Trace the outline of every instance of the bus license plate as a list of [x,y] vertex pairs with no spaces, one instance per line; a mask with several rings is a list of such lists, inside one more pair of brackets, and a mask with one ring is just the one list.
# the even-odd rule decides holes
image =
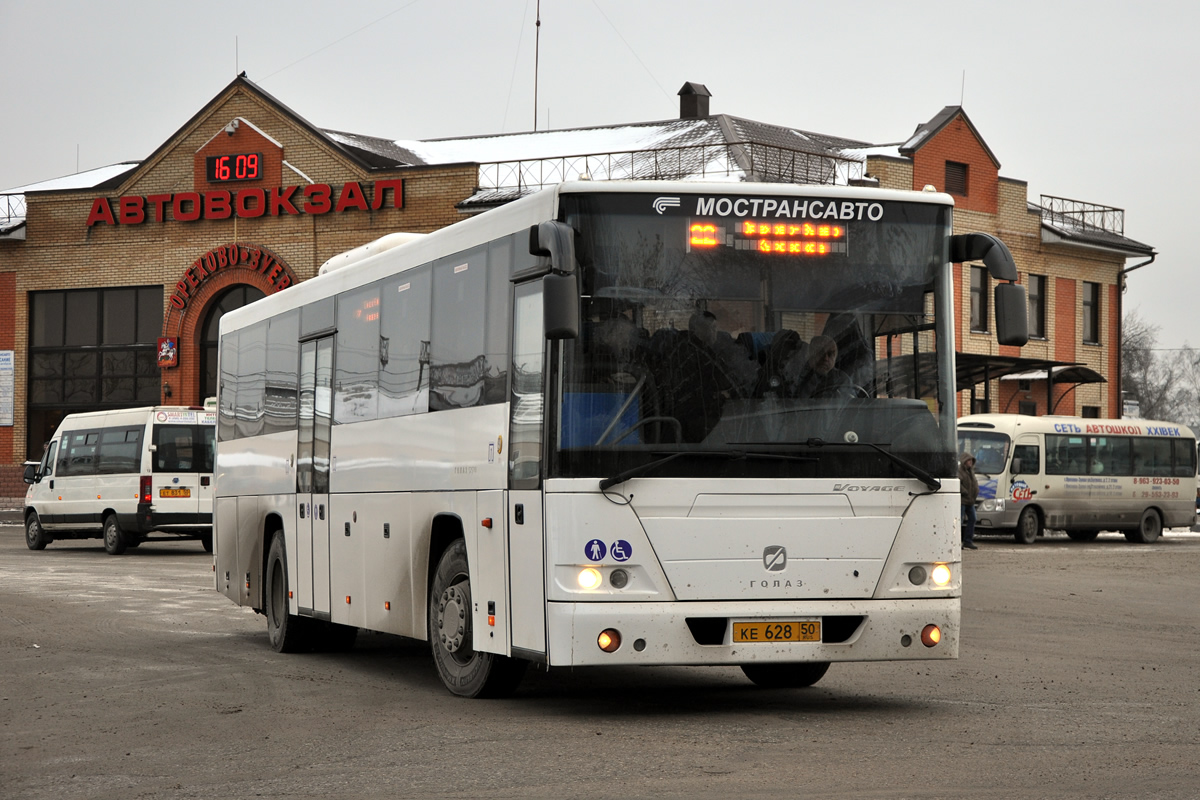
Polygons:
[[732,640],[733,644],[746,643],[801,642],[819,642],[821,638],[821,624],[819,620],[801,620],[781,621],[734,622]]
[[191,493],[190,488],[160,488],[160,498],[185,498],[190,497]]

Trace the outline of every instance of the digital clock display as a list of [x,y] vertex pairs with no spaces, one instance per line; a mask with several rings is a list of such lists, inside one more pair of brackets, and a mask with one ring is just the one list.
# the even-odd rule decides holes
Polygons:
[[206,157],[206,167],[207,181],[215,183],[220,183],[234,181],[245,181],[262,179],[262,153],[242,153],[235,154]]
[[848,253],[848,240],[846,226],[820,221],[794,221],[784,222],[743,220],[730,225],[726,222],[694,220],[688,225],[688,247],[692,250],[699,250],[728,247],[738,250],[750,250],[766,254],[789,256],[822,256]]

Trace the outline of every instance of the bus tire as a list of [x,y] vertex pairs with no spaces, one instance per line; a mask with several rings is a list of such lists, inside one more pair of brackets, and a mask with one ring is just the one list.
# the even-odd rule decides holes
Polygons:
[[830,666],[830,662],[804,662],[800,663],[792,663],[742,664],[741,668],[744,674],[756,685],[765,688],[803,688],[812,686],[825,675]]
[[526,661],[475,650],[473,644],[471,588],[465,542],[457,538],[443,553],[433,576],[429,595],[428,636],[432,654],[441,680],[451,693],[465,697],[500,697],[509,695],[517,688],[527,665]]
[[1126,539],[1132,543],[1147,544],[1155,542],[1159,537],[1162,531],[1162,521],[1156,509],[1149,508],[1143,512],[1139,525],[1135,530],[1125,532]]
[[265,595],[264,602],[268,636],[271,646],[275,651],[283,653],[301,652],[311,649],[311,620],[290,614],[289,601],[289,580],[284,533],[280,529],[273,536],[268,556],[265,578]]
[[1090,542],[1095,540],[1098,536],[1100,532],[1099,530],[1069,530],[1065,532],[1072,541],[1085,542]]
[[213,553],[213,537],[211,533],[200,535],[200,542],[205,552],[209,554]]
[[1015,541],[1021,544],[1033,544],[1042,532],[1042,524],[1040,515],[1034,507],[1026,507],[1020,513],[1014,534]]
[[29,549],[37,551],[44,550],[48,543],[52,541],[47,535],[36,512],[31,511],[26,520],[26,542]]
[[110,555],[121,555],[126,551],[127,545],[125,536],[114,514],[110,514],[104,519],[103,532],[104,549]]

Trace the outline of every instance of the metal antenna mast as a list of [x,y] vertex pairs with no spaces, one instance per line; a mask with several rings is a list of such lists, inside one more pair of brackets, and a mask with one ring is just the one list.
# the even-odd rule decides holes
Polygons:
[[539,57],[540,53],[540,0],[537,0],[535,28],[536,26],[535,41],[535,72],[534,95],[534,120],[533,131],[537,131],[538,82]]

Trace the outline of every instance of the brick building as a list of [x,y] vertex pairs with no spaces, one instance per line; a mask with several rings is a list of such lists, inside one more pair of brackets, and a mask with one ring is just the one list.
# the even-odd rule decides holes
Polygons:
[[21,463],[35,457],[62,417],[72,411],[154,404],[198,404],[215,393],[215,332],[221,313],[313,276],[327,258],[395,231],[427,232],[560,180],[678,178],[865,184],[906,189],[937,188],[956,196],[955,232],[983,231],[1008,243],[1029,292],[1034,338],[1023,348],[1001,347],[989,333],[990,289],[983,269],[959,264],[957,275],[960,415],[975,410],[1119,416],[1120,288],[1127,258],[1153,255],[1154,249],[1123,236],[1123,211],[1056,198],[1027,199],[1025,182],[999,176],[999,162],[960,107],[947,107],[902,143],[881,145],[709,113],[709,91],[699,83],[683,85],[679,119],[583,129],[422,141],[391,140],[317,128],[240,75],[143,161],[119,164],[0,193],[0,384],[10,350],[11,425],[0,407],[0,498],[22,496]]

